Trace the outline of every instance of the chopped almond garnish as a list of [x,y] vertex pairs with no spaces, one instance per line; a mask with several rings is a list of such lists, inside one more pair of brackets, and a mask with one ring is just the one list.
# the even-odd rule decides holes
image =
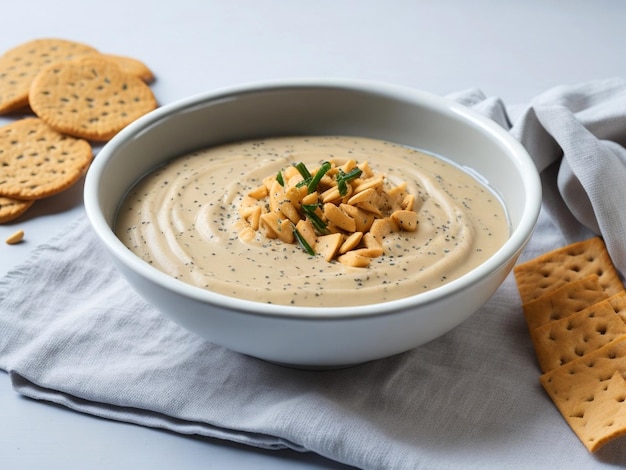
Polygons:
[[326,162],[310,172],[303,163],[298,163],[264,179],[262,185],[254,189],[243,198],[239,212],[244,224],[239,234],[242,240],[250,240],[250,229],[255,231],[261,229],[267,238],[279,239],[286,243],[299,243],[307,253],[320,255],[329,262],[335,260],[352,267],[367,267],[372,259],[384,255],[384,239],[392,233],[402,231],[416,231],[419,221],[414,208],[416,197],[408,193],[406,182],[393,186],[386,184],[385,174],[376,174],[366,161],[360,164],[351,159],[340,165],[333,161]]

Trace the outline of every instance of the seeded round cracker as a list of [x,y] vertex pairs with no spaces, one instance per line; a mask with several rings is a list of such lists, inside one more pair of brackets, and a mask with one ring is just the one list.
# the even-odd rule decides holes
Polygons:
[[29,96],[30,105],[35,114],[59,132],[86,139],[100,141],[108,140],[133,121],[157,107],[157,102],[149,86],[138,77],[124,72],[112,61],[103,57],[88,56],[80,59],[54,64],[43,69],[33,81]]
[[44,38],[30,41],[17,46],[5,52],[0,58],[0,114],[11,112],[27,106],[30,87],[33,80],[43,67],[55,62],[69,60],[83,55],[97,53],[97,50],[87,45],[74,41],[52,38]]
[[61,192],[75,183],[85,172],[93,157],[92,148],[86,140],[74,138],[57,132],[40,119],[32,117],[13,122],[0,128],[0,196],[24,200],[35,200]]
[[101,54],[106,58],[114,62],[125,72],[138,77],[146,83],[150,83],[154,81],[155,77],[151,69],[143,62],[135,58],[131,57],[113,54]]
[[[33,204],[35,200],[26,201],[0,196],[0,223],[5,223],[13,220],[25,213]],[[2,173],[0,170],[0,178],[2,178]]]

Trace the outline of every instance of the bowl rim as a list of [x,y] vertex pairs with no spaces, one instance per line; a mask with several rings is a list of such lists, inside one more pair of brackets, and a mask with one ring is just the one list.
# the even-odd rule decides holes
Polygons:
[[[246,83],[219,88],[190,96],[161,106],[136,120],[123,129],[100,149],[87,172],[84,187],[84,204],[87,217],[94,232],[118,262],[163,288],[200,302],[241,314],[307,320],[317,318],[327,320],[344,320],[350,318],[371,317],[428,305],[457,292],[471,287],[487,276],[491,275],[517,255],[527,243],[534,230],[541,207],[542,189],[540,179],[535,165],[525,148],[507,131],[494,121],[451,99],[418,89],[405,86],[366,80],[327,78],[310,78],[306,79],[280,79]],[[326,88],[369,93],[427,105],[456,115],[461,119],[481,129],[509,152],[515,166],[519,169],[526,192],[526,202],[517,227],[502,246],[490,257],[471,271],[441,286],[401,299],[366,305],[334,307],[290,306],[241,299],[213,292],[178,280],[149,265],[134,254],[119,240],[100,209],[98,194],[99,179],[107,164],[108,157],[116,152],[127,140],[141,133],[169,115],[183,112],[187,109],[235,95],[277,90]]]

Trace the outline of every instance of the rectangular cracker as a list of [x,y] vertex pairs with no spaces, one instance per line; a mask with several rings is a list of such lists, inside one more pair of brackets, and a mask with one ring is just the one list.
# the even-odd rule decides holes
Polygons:
[[542,372],[547,372],[570,362],[575,359],[598,349],[619,337],[626,335],[626,324],[616,313],[609,300],[607,299],[568,316],[548,323],[538,327],[531,333],[537,358]]
[[561,285],[559,288],[552,290],[540,297],[522,305],[523,312],[531,335],[535,329],[552,321],[560,319],[582,310],[598,302],[609,298],[609,294],[604,290],[599,277],[595,273]]
[[576,359],[541,376],[540,382],[571,428],[590,452],[595,452],[610,441],[626,434],[626,382],[623,377],[626,372],[626,335],[596,350]]
[[626,291],[614,295],[609,298],[608,301],[612,307],[615,313],[626,323]]
[[536,299],[552,290],[556,289],[574,280],[596,273],[604,290],[610,295],[615,294],[624,289],[623,285],[609,255],[603,240],[597,236],[590,239],[572,244],[552,251],[514,267],[514,273],[522,302],[524,304]]

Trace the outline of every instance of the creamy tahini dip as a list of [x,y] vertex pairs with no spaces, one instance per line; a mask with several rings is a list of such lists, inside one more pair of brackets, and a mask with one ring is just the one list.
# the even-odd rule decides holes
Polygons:
[[[282,137],[222,145],[176,158],[145,177],[130,191],[120,208],[116,226],[117,235],[125,245],[152,266],[182,281],[230,296],[273,304],[308,306],[351,306],[389,301],[413,295],[442,285],[462,275],[484,261],[500,248],[509,236],[509,223],[501,202],[492,191],[468,173],[444,160],[407,147],[384,141],[353,137]],[[252,241],[240,241],[238,208],[243,197],[265,178],[294,163],[302,162],[312,168],[329,159],[367,161],[375,173],[383,173],[394,185],[406,180],[408,191],[416,196],[419,225],[417,231],[393,233],[384,240],[384,255],[374,259],[368,268],[351,268],[336,262],[330,263],[318,256],[309,256],[300,246],[266,238],[260,230]]]

